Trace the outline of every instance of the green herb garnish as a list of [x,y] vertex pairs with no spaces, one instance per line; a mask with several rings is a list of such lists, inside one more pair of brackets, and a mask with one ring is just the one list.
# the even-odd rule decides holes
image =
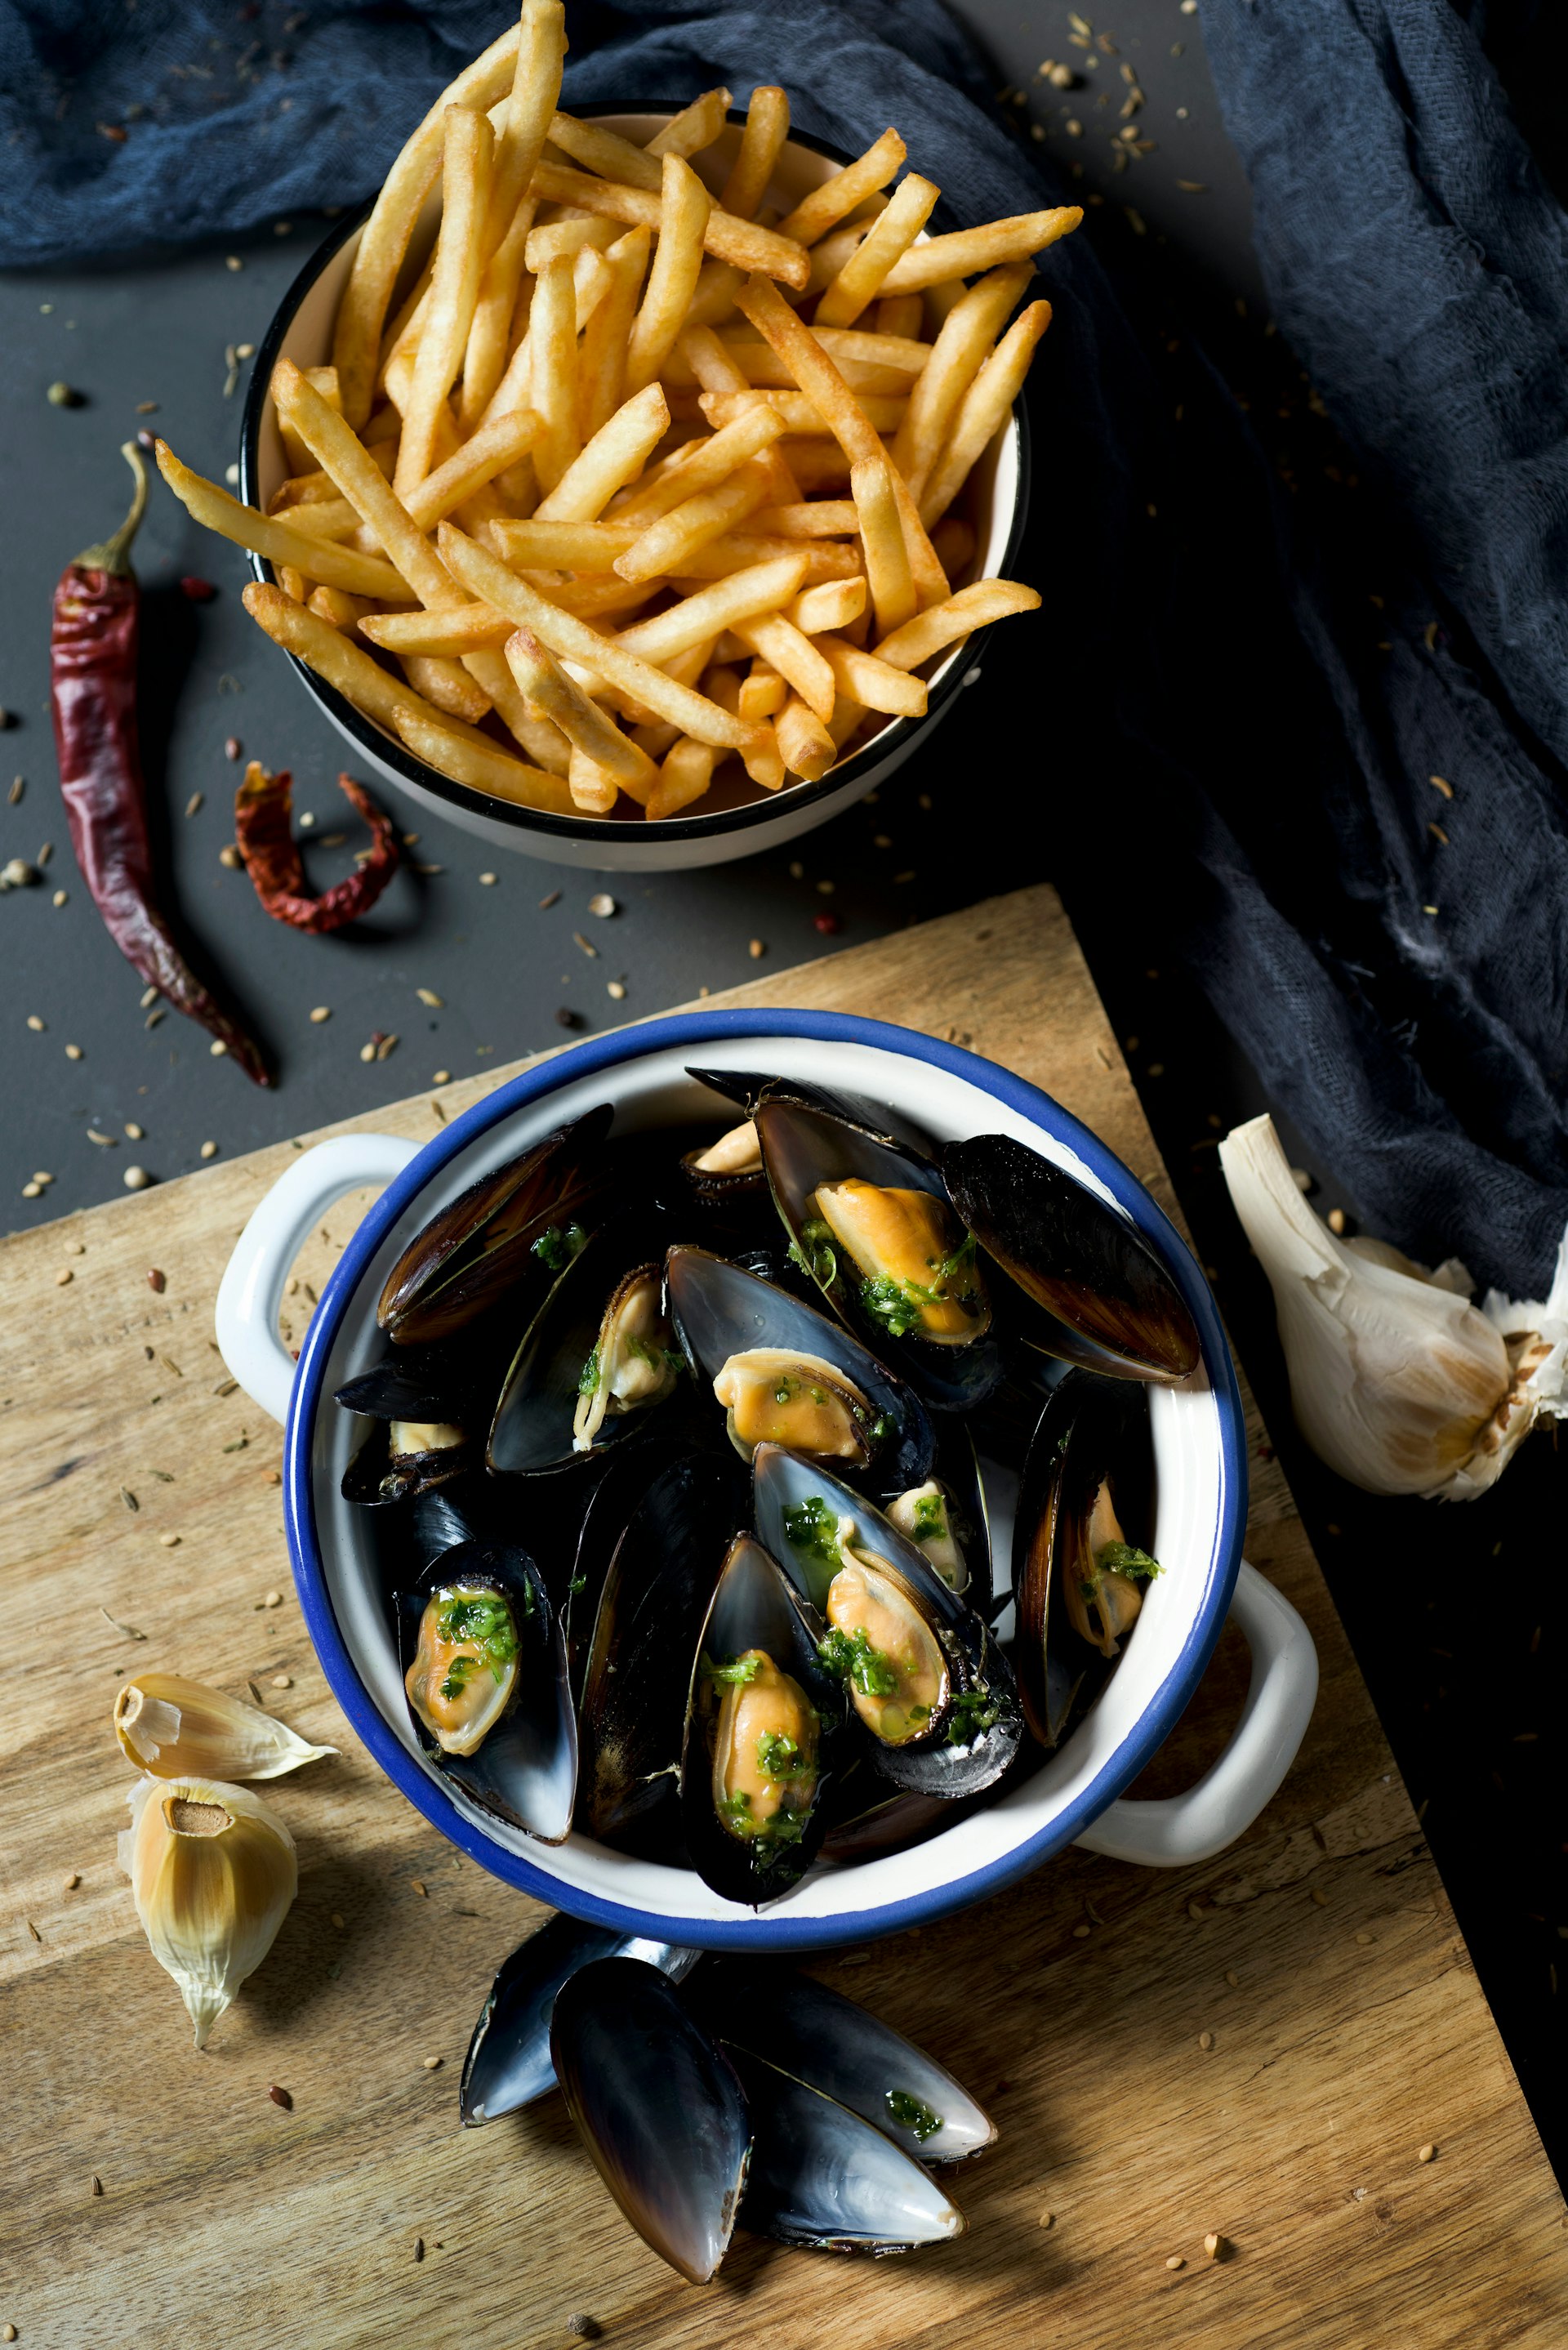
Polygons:
[[945,1538],[949,1532],[943,1498],[940,1493],[922,1497],[916,1503],[913,1513],[913,1538],[919,1544]]
[[1150,1579],[1162,1574],[1164,1570],[1158,1562],[1139,1547],[1122,1541],[1112,1541],[1101,1546],[1096,1555],[1096,1564],[1101,1573],[1116,1573],[1137,1579]]
[[920,1326],[922,1301],[931,1295],[915,1284],[901,1283],[888,1275],[864,1279],[861,1284],[861,1302],[867,1315],[895,1338],[903,1338]]
[[796,1812],[783,1806],[767,1819],[757,1819],[753,1813],[751,1796],[743,1791],[720,1800],[715,1807],[722,1823],[732,1834],[766,1849],[798,1845],[809,1823],[810,1812]]
[[532,1243],[532,1252],[551,1272],[561,1272],[576,1256],[587,1243],[587,1235],[580,1225],[572,1221],[564,1228],[552,1224]]
[[872,1423],[868,1432],[872,1442],[881,1442],[894,1432],[896,1424],[892,1418],[885,1414],[878,1416]]
[[732,1659],[722,1665],[715,1664],[705,1656],[701,1659],[701,1670],[705,1678],[728,1684],[740,1686],[748,1685],[756,1679],[763,1661],[760,1653]]
[[1002,1708],[998,1700],[988,1690],[982,1689],[957,1694],[952,1700],[945,1742],[953,1746],[968,1745],[976,1737],[989,1731],[1001,1717]]
[[817,1656],[825,1669],[839,1679],[848,1679],[862,1696],[885,1697],[893,1694],[898,1687],[898,1671],[891,1659],[872,1646],[864,1629],[857,1627],[852,1635],[835,1626],[818,1646]]
[[769,1779],[777,1780],[788,1778],[800,1769],[804,1759],[797,1741],[785,1733],[764,1731],[756,1739],[757,1765]]
[[836,1568],[843,1563],[836,1533],[837,1517],[824,1497],[815,1494],[796,1507],[784,1510],[784,1533],[792,1548],[800,1555],[815,1557]]
[[[500,1595],[478,1594],[447,1600],[441,1607],[437,1623],[438,1637],[447,1645],[469,1644],[479,1650],[481,1659],[490,1667],[498,1683],[503,1679],[505,1669],[518,1655],[518,1640],[511,1607]],[[454,1659],[448,1677],[462,1664],[465,1676],[478,1659]],[[525,1592],[525,1610],[532,1612],[532,1592]],[[447,1694],[458,1695],[463,1684],[460,1679],[457,1688]]]
[[597,1347],[590,1354],[584,1365],[577,1382],[577,1393],[584,1398],[594,1395],[599,1383],[600,1374],[600,1358]]
[[911,2093],[893,2088],[886,2093],[886,2103],[890,2117],[897,2126],[910,2130],[921,2143],[941,2129],[944,2119]]

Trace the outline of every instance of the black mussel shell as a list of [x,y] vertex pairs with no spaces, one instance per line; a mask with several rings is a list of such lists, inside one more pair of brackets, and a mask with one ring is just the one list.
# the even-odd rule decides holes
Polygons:
[[905,1121],[903,1134],[894,1128],[887,1104],[815,1086],[809,1081],[766,1073],[703,1068],[688,1066],[687,1074],[753,1116],[758,1106],[767,1100],[786,1101],[849,1121],[893,1144],[912,1139],[918,1144],[927,1139]]
[[836,1789],[829,1819],[819,1851],[819,1859],[829,1866],[851,1866],[906,1851],[950,1828],[979,1804],[979,1796],[951,1800],[891,1788],[862,1756]]
[[1018,1617],[1013,1656],[1025,1715],[1035,1738],[1047,1748],[1059,1744],[1103,1686],[1115,1666],[1069,1622],[1059,1579],[1072,1524],[1084,1525],[1098,1489],[1108,1478],[1119,1521],[1129,1542],[1146,1547],[1153,1535],[1154,1479],[1147,1392],[1140,1387],[1075,1369],[1059,1384],[1042,1415],[1023,1477],[1014,1523],[1012,1581]]
[[604,1582],[584,1676],[579,1714],[582,1742],[581,1824],[594,1838],[647,1855],[667,1856],[679,1840],[680,1820],[679,1776],[693,1659],[737,1513],[737,1480],[733,1466],[715,1456],[691,1455],[666,1467],[644,1493],[625,1524]]
[[990,1257],[1001,1265],[1045,1318],[1028,1333],[1049,1353],[1113,1376],[1168,1385],[1189,1378],[1201,1359],[1199,1335],[1191,1314],[1158,1254],[1126,1217],[1059,1167],[1012,1137],[986,1135],[947,1144],[940,1153],[940,1169],[956,1209]]
[[[989,1303],[974,1314],[972,1333],[959,1344],[933,1342],[909,1325],[909,1292],[867,1277],[826,1229],[815,1199],[819,1185],[855,1179],[886,1190],[924,1192],[937,1201],[954,1251],[973,1250],[955,1213],[937,1167],[925,1154],[907,1145],[896,1144],[839,1115],[775,1097],[759,1104],[755,1121],[772,1195],[798,1256],[835,1310],[879,1358],[894,1366],[934,1408],[949,1411],[969,1410],[984,1399],[1002,1375],[1002,1349],[989,1332]],[[983,1279],[975,1284],[983,1299]]]
[[474,1378],[473,1366],[452,1347],[412,1347],[392,1353],[336,1390],[335,1402],[346,1410],[372,1419],[426,1423],[471,1421],[483,1416],[484,1402],[483,1380]]
[[430,1600],[444,1587],[467,1583],[498,1591],[508,1602],[518,1641],[516,1685],[506,1709],[472,1755],[442,1750],[410,1703],[409,1711],[423,1751],[475,1805],[544,1843],[562,1843],[571,1829],[577,1775],[577,1731],[567,1687],[564,1638],[538,1568],[529,1553],[512,1544],[481,1541],[464,1543],[441,1554],[398,1601],[400,1665],[406,1676],[417,1654],[421,1619]]
[[363,1507],[382,1507],[424,1495],[469,1472],[480,1463],[478,1442],[466,1432],[459,1442],[393,1454],[390,1445],[391,1420],[373,1420],[369,1434],[346,1467],[339,1488],[344,1499]]
[[579,1969],[556,1991],[550,2032],[551,2059],[576,2129],[612,2197],[647,2244],[690,2282],[707,2282],[728,2250],[747,2177],[752,2140],[751,2117],[733,2067],[687,2013],[672,1983],[654,1967],[628,1957],[607,1957]]
[[667,1442],[660,1431],[651,1429],[607,1453],[584,1506],[565,1595],[559,1604],[566,1633],[569,1680],[575,1702],[579,1702],[603,1589],[619,1541],[640,1503],[659,1475],[680,1461],[692,1458],[699,1448],[685,1442]]
[[596,1222],[609,1183],[609,1164],[602,1147],[613,1118],[612,1107],[601,1104],[478,1180],[421,1229],[407,1245],[385,1281],[376,1314],[379,1325],[400,1346],[447,1337],[487,1311],[513,1284],[542,1264],[552,1271],[550,1233]]
[[[842,1689],[820,1666],[816,1649],[825,1627],[773,1558],[747,1534],[732,1542],[702,1630],[692,1674],[682,1757],[681,1800],[686,1848],[703,1880],[724,1898],[757,1907],[787,1892],[807,1872],[820,1843],[845,1711]],[[796,1823],[780,1809],[791,1831],[787,1841],[767,1832],[735,1835],[719,1815],[715,1794],[716,1748],[727,1687],[720,1672],[755,1649],[796,1684],[816,1718],[810,1729],[815,1772],[810,1802]]]
[[874,1507],[820,1465],[776,1446],[763,1445],[757,1450],[753,1476],[755,1523],[758,1537],[821,1613],[826,1614],[828,1591],[841,1564],[835,1524],[841,1514],[855,1518],[862,1548],[881,1559],[909,1596],[944,1651],[951,1695],[927,1735],[902,1746],[889,1746],[869,1735],[852,1711],[848,1724],[861,1752],[881,1775],[900,1789],[953,1798],[971,1795],[995,1783],[1012,1765],[1024,1724],[1011,1667],[984,1618],[947,1587],[915,1546]]
[[720,1959],[702,1970],[682,1996],[712,2037],[764,2061],[860,2116],[909,2155],[924,2164],[959,2161],[981,2151],[997,2138],[996,2125],[946,2068],[867,2009],[806,1974],[776,1961]]
[[671,1248],[666,1259],[667,1292],[673,1326],[698,1378],[708,1390],[731,1357],[754,1349],[779,1347],[832,1364],[866,1399],[875,1417],[869,1432],[873,1456],[862,1474],[877,1491],[900,1491],[925,1480],[936,1450],[931,1423],[917,1394],[837,1323],[730,1261],[694,1247]]
[[829,2251],[887,2255],[950,2240],[963,2232],[966,2221],[936,2178],[857,2113],[738,2046],[730,2053],[751,2113],[755,2142],[741,2213],[745,2226],[788,2244]]
[[460,2092],[460,2113],[463,2126],[477,2126],[533,2103],[556,2085],[548,2036],[556,1997],[563,1984],[585,1966],[607,1957],[632,1957],[654,1966],[678,1982],[695,1966],[700,1951],[587,1924],[557,1912],[514,1950],[499,1970],[477,2022],[465,2059]]

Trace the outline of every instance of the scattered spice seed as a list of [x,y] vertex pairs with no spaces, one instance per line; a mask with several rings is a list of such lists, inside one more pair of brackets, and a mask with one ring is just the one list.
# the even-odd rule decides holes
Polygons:
[[219,861],[227,870],[237,870],[242,867],[243,861],[239,850],[235,845],[231,843],[223,845],[219,853]]
[[1166,2259],[1165,2265],[1167,2271],[1173,2272],[1179,2271],[1185,2267],[1185,2260],[1183,2255],[1174,2254]]
[[548,910],[559,902],[562,893],[558,889],[549,893],[538,902],[541,910]]
[[21,1195],[25,1199],[36,1199],[42,1196],[43,1187],[33,1181],[23,1186]]
[[1041,2212],[1037,2225],[1043,2230],[1050,2229],[1054,2224],[1054,2213],[1048,2210]]
[[99,1612],[111,1627],[123,1636],[140,1642],[147,1638],[145,1632],[116,1620],[100,1603]]
[[422,2067],[428,2072],[433,2072],[442,2066],[443,2059],[440,2054],[428,2056],[422,2060]]
[[369,1063],[374,1061],[376,1057],[376,1046],[372,1043],[368,1043],[359,1049],[359,1058],[364,1063]]
[[99,1147],[115,1147],[117,1139],[90,1127],[87,1131],[88,1139]]
[[237,1380],[231,1377],[218,1382],[211,1391],[216,1396],[222,1398],[237,1391],[238,1384]]
[[139,1191],[149,1186],[152,1180],[147,1170],[137,1164],[125,1168],[122,1177],[122,1183],[127,1190]]
[[180,1546],[182,1537],[176,1533],[166,1532],[160,1536],[160,1542],[162,1546],[169,1548]]
[[6,2343],[15,2343],[17,2338],[17,2331],[14,2324],[6,2323],[0,2330],[0,2339]]
[[26,1024],[28,1029],[36,1033],[40,1033],[44,1031],[46,1024],[42,1018],[36,1014],[27,1015]]
[[586,955],[591,958],[597,958],[599,951],[579,931],[574,931],[572,935],[575,942]]
[[63,380],[57,380],[47,387],[47,397],[49,403],[59,408],[73,408],[83,404],[83,395]]
[[607,992],[611,998],[618,1001],[623,1000],[627,994],[627,987],[623,982],[618,980],[607,983]]
[[1453,786],[1445,778],[1433,774],[1428,779],[1431,785],[1436,788],[1447,798],[1451,800],[1454,796]]
[[762,959],[766,951],[764,942],[761,939],[753,938],[749,941],[748,950],[749,956],[753,960]]
[[430,1008],[444,1008],[444,1001],[438,993],[426,988],[421,987],[415,990],[419,1002]]
[[161,1269],[154,1267],[147,1269],[146,1278],[149,1285],[155,1294],[162,1295],[166,1288],[166,1276]]
[[1417,2158],[1419,2164],[1428,2165],[1435,2158],[1437,2149],[1433,2143],[1426,2143],[1418,2150]]
[[324,1023],[332,1016],[330,1007],[318,1006],[312,1009],[308,1016],[311,1023],[317,1024]]
[[36,1942],[42,1944],[43,1938],[40,1930],[30,1918],[26,1921],[29,1932]]
[[584,2313],[575,2313],[568,2317],[567,2327],[570,2333],[581,2339],[592,2341],[601,2337],[601,2328],[591,2316]]
[[587,909],[588,912],[597,918],[607,919],[613,917],[618,910],[617,900],[607,892],[600,891],[589,899]]
[[59,1269],[56,1275],[56,1285],[63,1286],[71,1283],[75,1277],[71,1269],[67,1267]]
[[423,1881],[416,1879],[411,1881],[411,1888],[416,1895],[421,1898],[428,1898],[428,1888]]
[[285,1672],[272,1676],[270,1684],[274,1689],[286,1690],[292,1686],[292,1677]]
[[555,1014],[556,1024],[568,1030],[576,1028],[580,1023],[578,1014],[568,1007],[558,1007]]
[[1374,1939],[1369,1933],[1363,1931],[1358,1931],[1355,1936],[1355,1941],[1358,1946],[1367,1946],[1371,1944]]
[[1214,2034],[1209,2031],[1203,2031],[1199,2036],[1198,2043],[1200,2049],[1206,2052],[1212,2050],[1214,2043]]
[[440,1069],[433,1073],[431,1082],[439,1086],[451,1082],[451,1072],[444,1069]]
[[181,578],[179,585],[182,594],[191,602],[202,603],[214,599],[217,592],[215,586],[205,578],[195,575],[186,575]]
[[67,1891],[76,1889],[81,1883],[80,1872],[73,1870],[67,1874],[63,1881],[64,1889]]
[[400,1036],[395,1033],[380,1035],[375,1045],[375,1058],[379,1061],[385,1061],[400,1043]]
[[1225,2239],[1216,2232],[1211,2231],[1204,2235],[1203,2247],[1206,2256],[1211,2261],[1219,2261],[1225,2247]]
[[133,1120],[125,1122],[123,1129],[126,1138],[130,1140],[139,1141],[145,1139],[145,1129],[137,1122]]
[[67,1044],[65,1048],[66,1056],[74,1061],[79,1061],[84,1057],[83,1049],[79,1045],[73,1044]]
[[283,1596],[280,1591],[275,1589],[265,1592],[262,1606],[268,1609],[278,1607],[283,1604]]
[[270,2085],[267,2093],[269,2098],[285,2111],[293,2111],[293,2100],[291,2093],[286,2089],[276,2085]]
[[236,764],[242,755],[243,746],[240,738],[232,734],[225,739],[223,747],[225,759]]
[[334,1929],[340,1930],[344,1929],[346,1921],[342,1914],[334,1912],[330,1917],[330,1922]]
[[229,1048],[225,1040],[219,1037],[213,1039],[209,1045],[210,1055],[213,1057],[226,1057]]
[[1240,1988],[1240,1977],[1233,1970],[1227,1970],[1224,1978],[1228,1985],[1232,1988]]
[[1085,1923],[1078,1923],[1071,1930],[1074,1939],[1088,1939],[1091,1930],[1088,1925]]
[[209,1160],[217,1155],[219,1145],[213,1140],[209,1139],[202,1142],[200,1148],[199,1156],[203,1160]]
[[93,2198],[99,2198],[102,2196],[104,2191],[101,2180],[98,2174],[92,2174],[90,2191]]
[[842,928],[840,918],[836,914],[826,911],[817,914],[814,919],[814,927],[818,933],[826,935],[836,934]]
[[1327,1896],[1321,1888],[1314,1887],[1310,1890],[1310,1898],[1315,1906],[1323,1907],[1327,1906]]
[[481,886],[494,886],[498,877],[492,871],[483,871],[478,877]]
[[122,1502],[129,1511],[134,1513],[139,1511],[140,1505],[136,1495],[122,1485],[119,1489],[119,1494]]
[[423,2237],[416,2237],[413,2248],[413,2258],[416,2263],[421,2262],[425,2256],[425,2246]]

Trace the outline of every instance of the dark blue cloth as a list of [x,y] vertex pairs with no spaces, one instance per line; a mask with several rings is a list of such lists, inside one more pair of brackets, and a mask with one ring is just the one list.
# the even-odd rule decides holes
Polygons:
[[[1457,1251],[1480,1277],[1540,1294],[1568,1212],[1568,855],[1563,788],[1568,759],[1568,395],[1564,217],[1531,160],[1472,26],[1438,0],[1205,0],[1203,28],[1228,122],[1254,186],[1257,246],[1277,319],[1347,442],[1359,486],[1326,504],[1286,482],[1214,369],[1189,348],[1174,400],[1139,286],[1108,276],[1085,234],[1043,257],[1055,317],[1032,394],[1044,458],[1029,575],[1047,594],[1037,676],[1055,741],[1047,781],[1034,784],[1036,732],[1010,746],[1079,923],[1186,954],[1267,1087],[1376,1230],[1431,1261]],[[221,8],[202,0],[0,0],[0,257],[16,265],[127,252],[366,195],[423,107],[506,15],[474,0],[424,0],[417,9],[327,0]],[[998,119],[981,65],[936,0],[783,0],[732,5],[572,5],[567,98],[685,99],[712,82],[784,81],[801,127],[856,150],[893,120],[944,194],[948,224],[1033,207],[1050,169]]]

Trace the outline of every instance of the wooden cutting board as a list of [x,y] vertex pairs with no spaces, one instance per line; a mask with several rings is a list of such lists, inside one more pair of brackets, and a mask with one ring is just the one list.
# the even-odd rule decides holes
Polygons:
[[[1001,2143],[953,2181],[971,2229],[942,2251],[874,2263],[810,2256],[742,2236],[711,2288],[680,2284],[625,2227],[580,2149],[558,2098],[472,2133],[455,2119],[461,2057],[493,1969],[544,1913],[452,1852],[356,1747],[314,1661],[290,1587],[278,1499],[279,1434],[228,1381],[211,1338],[213,1299],[232,1241],[296,1142],[5,1243],[4,1606],[0,1948],[6,2149],[0,2314],[24,2345],[299,2350],[397,2342],[439,2350],[569,2344],[576,2316],[631,2350],[747,2345],[1121,2350],[1145,2334],[1177,2350],[1432,2350],[1568,2343],[1568,2220],[1455,1922],[1282,1477],[1253,1415],[1251,1556],[1308,1618],[1323,1660],[1317,1718],[1281,1794],[1244,1842],[1208,1866],[1159,1874],[1073,1852],[982,1909],[818,1963],[817,1972],[939,2052],[996,2114]],[[116,1683],[134,1668],[175,1669],[244,1692],[247,1678],[306,1735],[343,1750],[272,1791],[299,1846],[300,1896],[269,1959],[199,2055],[176,1992],[144,1945],[113,1848],[131,1780],[109,1726]],[[1089,976],[1054,894],[1038,888],[711,999],[714,1003],[829,1007],[894,1019],[967,1045],[1048,1089],[1099,1132],[1175,1214],[1176,1203]],[[1205,1766],[1241,1702],[1246,1653],[1228,1632],[1203,1691],[1139,1790],[1169,1793]],[[513,1072],[504,1070],[358,1122],[417,1138]],[[345,1201],[296,1268],[296,1328],[358,1210]]]

